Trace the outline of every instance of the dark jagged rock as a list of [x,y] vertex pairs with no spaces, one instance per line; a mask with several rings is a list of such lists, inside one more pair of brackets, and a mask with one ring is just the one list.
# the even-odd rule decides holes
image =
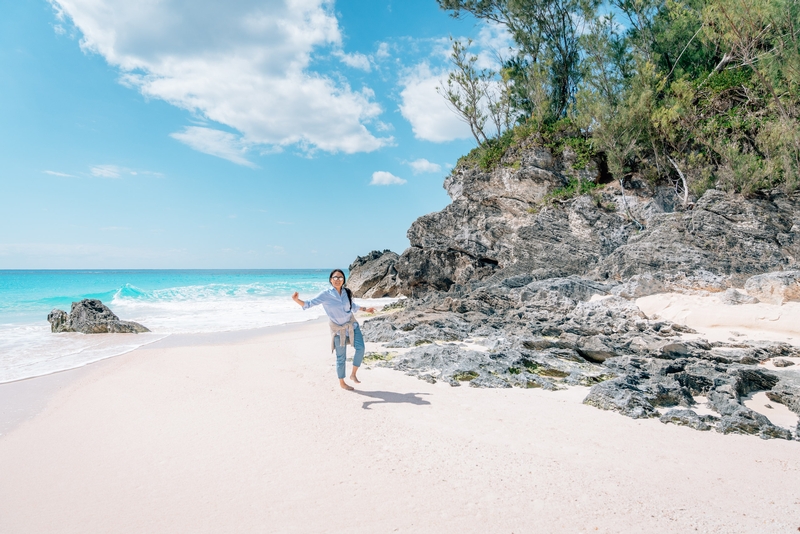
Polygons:
[[64,310],[54,309],[48,314],[47,319],[51,326],[51,332],[55,333],[60,332],[69,331],[65,329],[67,328],[68,315]]
[[778,383],[769,391],[766,394],[770,400],[784,405],[796,414],[800,415],[800,373],[793,371],[781,372]]
[[662,423],[669,423],[693,428],[696,430],[704,431],[711,430],[713,425],[720,420],[718,417],[707,415],[700,416],[694,411],[690,409],[671,409],[659,418]]
[[627,383],[621,377],[609,381],[603,382],[592,387],[588,396],[584,399],[584,403],[601,409],[617,411],[632,418],[642,418],[657,417],[657,412],[653,406],[642,393],[641,391]]
[[359,256],[349,267],[349,277],[346,285],[352,290],[354,296],[364,298],[397,297],[400,293],[400,288],[397,281],[397,272],[394,266],[399,257],[396,253],[389,250],[373,251],[363,257]]
[[[361,328],[368,340],[385,342],[390,347],[418,347],[384,365],[430,380],[443,380],[456,385],[458,373],[475,373],[469,383],[483,387],[559,387],[573,383],[594,386],[585,403],[634,417],[657,417],[657,409],[675,407],[691,410],[694,395],[708,395],[711,407],[721,415],[718,419],[706,418],[703,423],[726,433],[749,433],[764,437],[787,437],[783,429],[767,425],[768,421],[741,410],[743,397],[757,391],[772,391],[786,402],[798,386],[788,383],[782,390],[779,375],[760,368],[759,363],[781,356],[800,356],[799,350],[783,342],[713,342],[681,337],[692,329],[667,321],[648,318],[632,301],[616,296],[601,296],[613,287],[577,277],[528,282],[518,275],[509,282],[489,280],[452,288],[448,293],[427,292],[422,298],[408,299],[400,311],[366,322]],[[433,342],[448,342],[475,339],[489,350],[485,353],[461,350],[454,342],[439,346]]]
[[98,299],[85,299],[78,302],[73,302],[69,314],[61,310],[52,310],[48,316],[52,332],[78,332],[86,334],[109,333],[133,333],[150,332],[147,328],[138,323],[130,321],[122,321],[106,306]]
[[723,416],[717,426],[717,430],[724,434],[734,433],[756,435],[764,439],[775,438],[791,440],[792,436],[791,431],[774,425],[764,416],[746,407],[740,406],[737,409],[728,415]]

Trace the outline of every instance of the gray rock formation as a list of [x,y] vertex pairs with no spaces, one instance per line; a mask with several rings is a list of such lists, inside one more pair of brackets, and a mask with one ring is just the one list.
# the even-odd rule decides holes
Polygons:
[[756,299],[761,302],[780,305],[789,301],[800,301],[800,270],[791,270],[793,271],[771,272],[754,276],[748,279],[745,284],[744,288],[748,295]]
[[85,299],[78,302],[73,302],[69,314],[61,310],[55,309],[48,314],[48,320],[51,325],[51,331],[55,333],[62,332],[78,332],[86,334],[109,333],[133,333],[150,332],[147,328],[138,323],[130,321],[122,321],[106,306],[98,299]]
[[409,296],[431,290],[446,291],[454,284],[464,284],[502,273],[503,278],[522,273],[537,279],[579,275],[601,280],[623,280],[650,275],[654,278],[651,289],[644,279],[638,281],[638,295],[664,289],[658,284],[671,283],[679,288],[682,280],[692,289],[723,291],[732,285],[740,286],[752,275],[796,267],[800,252],[800,191],[790,195],[775,191],[753,200],[711,189],[688,210],[676,211],[676,199],[671,188],[650,189],[638,181],[630,182],[624,191],[612,184],[585,195],[554,204],[540,204],[546,195],[567,182],[560,165],[544,148],[505,156],[499,168],[487,173],[475,167],[458,165],[443,184],[453,202],[442,210],[416,219],[407,233],[411,245],[395,264],[403,293]]
[[769,193],[758,199],[749,199],[715,190],[709,190],[698,200],[691,211],[654,214],[646,223],[645,229],[628,240],[601,261],[594,271],[595,276],[619,279],[649,272],[695,272],[699,270],[730,277],[731,283],[740,287],[750,276],[776,270],[776,267],[792,268],[800,257],[800,234],[796,223],[800,213],[800,194],[786,195],[780,192]]
[[706,431],[712,429],[712,425],[719,421],[718,417],[707,415],[701,416],[691,409],[670,409],[665,414],[660,417],[660,421],[664,423],[669,423],[693,428],[696,430]]
[[[541,387],[555,389],[571,384],[593,386],[585,403],[634,417],[660,417],[663,422],[729,433],[744,433],[766,438],[792,438],[792,433],[743,405],[745,395],[766,390],[771,399],[795,409],[800,385],[763,370],[758,364],[772,358],[800,356],[800,350],[786,344],[748,341],[727,343],[684,338],[692,330],[682,325],[646,316],[630,299],[667,291],[719,291],[722,301],[731,304],[753,302],[754,298],[733,289],[756,275],[782,269],[782,299],[794,293],[785,273],[797,268],[800,255],[800,191],[789,195],[775,190],[749,199],[712,189],[684,209],[670,188],[653,188],[638,179],[627,180],[623,188],[611,183],[590,194],[553,202],[541,201],[567,182],[568,163],[555,158],[545,149],[527,146],[509,151],[492,173],[461,163],[444,182],[452,203],[439,212],[420,217],[407,232],[411,245],[394,263],[396,283],[409,298],[400,309],[362,325],[366,340],[384,342],[388,348],[411,348],[408,352],[379,359],[378,363],[429,380],[483,387]],[[697,416],[694,396],[707,396],[716,416]],[[460,342],[476,342],[486,350],[474,351]]]
[[[800,350],[787,344],[770,342],[712,342],[682,338],[692,330],[679,324],[648,318],[633,302],[616,296],[597,297],[608,291],[610,286],[574,277],[524,283],[525,279],[517,277],[497,283],[478,282],[470,289],[454,287],[446,294],[427,293],[423,298],[409,299],[398,312],[367,321],[361,326],[367,340],[385,342],[389,348],[413,347],[411,351],[383,358],[376,364],[393,368],[428,381],[443,381],[456,385],[468,382],[471,387],[541,387],[554,390],[572,384],[593,386],[584,403],[637,418],[661,416],[661,421],[729,433],[744,433],[766,438],[789,438],[793,435],[743,405],[743,398],[752,393],[766,390],[770,399],[800,413],[800,387],[788,370],[779,375],[765,370],[758,364],[774,358],[800,356]],[[694,417],[685,412],[695,406],[694,396],[707,396],[716,416]],[[479,343],[485,350],[478,351],[470,349],[460,341]]]
[[399,257],[396,253],[389,250],[373,251],[363,257],[359,256],[349,267],[349,277],[346,286],[351,289],[355,297],[366,298],[397,297],[401,293],[397,278],[397,272],[394,266]]
[[800,415],[800,372],[796,371],[788,371],[780,373],[780,378],[777,384],[769,391],[766,394],[770,400],[784,405],[796,414]]

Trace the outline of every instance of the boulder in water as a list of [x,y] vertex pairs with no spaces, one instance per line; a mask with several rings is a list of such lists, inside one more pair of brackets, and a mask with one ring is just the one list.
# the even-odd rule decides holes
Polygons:
[[149,329],[138,323],[130,321],[122,321],[106,306],[98,299],[84,299],[79,302],[73,302],[70,313],[55,309],[48,314],[48,320],[51,325],[51,331],[55,333],[62,332],[78,332],[86,334],[109,333],[132,333],[149,332]]

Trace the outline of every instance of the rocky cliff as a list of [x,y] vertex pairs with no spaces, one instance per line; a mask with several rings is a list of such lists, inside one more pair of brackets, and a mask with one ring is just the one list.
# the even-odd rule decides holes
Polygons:
[[[418,218],[407,232],[411,246],[398,257],[378,252],[351,265],[351,277],[379,280],[384,294],[389,285],[408,297],[400,311],[364,324],[366,339],[384,342],[389,347],[413,347],[402,355],[383,355],[381,363],[424,378],[489,387],[561,387],[565,384],[594,385],[585,403],[637,417],[661,417],[663,421],[707,429],[789,438],[794,435],[744,406],[742,399],[751,392],[762,390],[800,414],[800,374],[767,372],[757,364],[779,356],[800,357],[798,349],[787,344],[746,342],[712,343],[696,338],[685,326],[647,317],[630,299],[666,291],[716,291],[731,305],[766,298],[790,299],[800,288],[800,246],[800,193],[765,192],[753,199],[712,190],[684,205],[671,187],[650,185],[635,176],[624,182],[585,188],[590,194],[570,195],[566,186],[578,178],[600,180],[599,173],[574,172],[570,161],[530,144],[508,151],[494,171],[486,172],[469,163],[459,164],[443,184],[453,202],[441,211]],[[717,416],[700,416],[694,410],[697,395],[705,397]],[[369,284],[363,284],[359,293],[369,295]],[[732,289],[749,284],[747,293]],[[763,279],[756,276],[777,271]]]
[[621,280],[646,273],[676,276],[704,271],[723,278],[726,284],[739,285],[754,274],[797,267],[800,256],[800,192],[789,196],[778,191],[764,193],[759,198],[747,199],[712,189],[685,208],[671,187],[653,187],[636,178],[626,181],[624,189],[614,182],[593,190],[591,194],[543,202],[555,190],[565,187],[569,176],[563,172],[565,165],[543,148],[532,148],[526,151],[507,154],[496,169],[487,173],[474,166],[457,166],[443,184],[453,202],[443,210],[417,219],[407,233],[411,245],[395,264],[403,293],[447,290],[454,284],[464,284],[499,274],[502,278],[520,272],[537,279],[578,275],[597,280]]

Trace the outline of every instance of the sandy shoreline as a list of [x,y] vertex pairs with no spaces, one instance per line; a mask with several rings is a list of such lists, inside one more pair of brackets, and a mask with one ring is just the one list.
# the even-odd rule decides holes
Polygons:
[[[90,362],[81,366],[13,381],[0,383],[0,436],[7,433],[20,423],[39,413],[46,405],[52,396],[86,374],[94,371],[113,360],[125,356],[132,350],[121,354]],[[293,329],[309,323],[326,324],[325,318],[316,318],[308,321],[275,325],[254,329],[206,333],[178,334],[169,334],[160,339],[141,346],[137,350],[149,348],[157,349],[190,346],[235,344],[243,341]]]
[[445,384],[430,384],[387,369],[363,369],[360,390],[350,394],[338,389],[325,323],[317,321],[239,335],[173,338],[82,369],[47,390],[43,407],[0,437],[0,532],[522,532],[795,532],[800,526],[800,456],[797,442],[695,431],[650,420],[633,420],[581,404],[585,389],[551,392],[541,390],[453,388]]

